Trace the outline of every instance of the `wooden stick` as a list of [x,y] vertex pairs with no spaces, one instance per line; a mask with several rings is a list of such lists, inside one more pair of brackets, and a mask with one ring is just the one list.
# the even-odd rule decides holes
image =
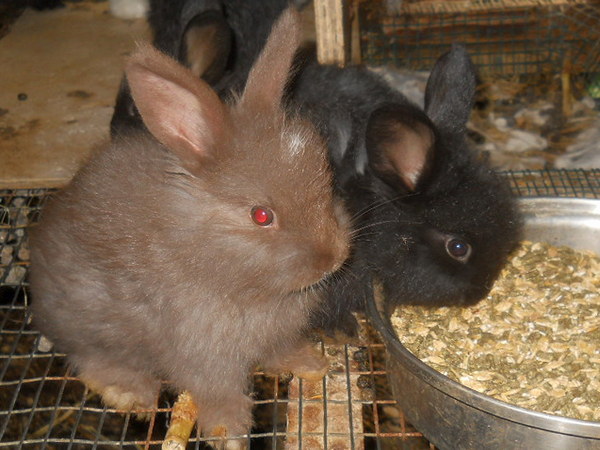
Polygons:
[[360,33],[359,6],[359,1],[351,1],[350,20],[350,59],[351,63],[356,64],[360,64],[362,60],[361,50]]
[[570,48],[566,53],[563,63],[563,67],[561,73],[562,109],[562,113],[564,118],[571,118],[573,111],[573,100],[571,86],[572,61],[571,60],[572,54]]
[[162,450],[185,450],[195,424],[197,419],[198,408],[193,401],[189,392],[183,391],[178,397],[173,407],[171,419],[167,433],[162,445]]
[[349,29],[347,21],[348,17],[347,6],[343,0],[314,0],[314,6],[318,61],[323,64],[336,64],[343,66],[350,61]]
[[[443,0],[423,0],[416,2],[403,2],[401,12],[408,14],[421,14],[452,13],[466,13],[474,11],[492,11],[496,10],[505,11],[524,9],[534,7],[544,7],[560,6],[576,4],[589,4],[591,0],[503,0],[488,2],[490,1],[457,0],[453,1]],[[394,11],[388,11],[396,14],[399,13]]]

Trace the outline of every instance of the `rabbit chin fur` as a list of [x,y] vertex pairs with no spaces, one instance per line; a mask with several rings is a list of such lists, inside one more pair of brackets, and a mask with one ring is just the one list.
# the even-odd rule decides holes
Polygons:
[[[251,423],[251,399],[248,395],[248,375],[256,363],[273,372],[290,371],[322,376],[325,361],[313,352],[303,336],[311,310],[318,305],[322,291],[315,284],[340,267],[348,254],[348,229],[344,210],[334,202],[325,145],[309,123],[282,110],[281,97],[298,39],[298,17],[291,12],[282,16],[248,78],[246,89],[235,104],[225,105],[207,85],[177,63],[151,47],[141,47],[129,60],[126,70],[135,102],[148,130],[121,135],[92,156],[67,187],[45,206],[40,224],[31,231],[31,282],[34,325],[69,357],[82,379],[112,406],[128,409],[151,407],[162,378],[172,382],[176,390],[188,390],[200,407],[199,424],[206,434],[240,435],[246,433]],[[270,224],[255,223],[252,212],[256,206],[272,212]]]

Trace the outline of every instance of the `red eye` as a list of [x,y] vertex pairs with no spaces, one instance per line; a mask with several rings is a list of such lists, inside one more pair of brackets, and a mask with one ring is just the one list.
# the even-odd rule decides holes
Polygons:
[[264,207],[258,206],[252,207],[251,213],[252,219],[254,223],[260,226],[267,226],[272,224],[274,218],[273,213],[270,209]]

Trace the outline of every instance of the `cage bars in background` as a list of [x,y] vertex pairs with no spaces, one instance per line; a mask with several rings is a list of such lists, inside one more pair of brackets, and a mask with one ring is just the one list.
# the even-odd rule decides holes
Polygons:
[[[89,449],[104,448],[159,449],[165,435],[174,396],[163,390],[150,414],[150,422],[139,422],[133,415],[104,407],[98,397],[88,391],[67,366],[64,353],[37,351],[40,335],[29,326],[27,271],[29,258],[27,244],[27,227],[39,220],[40,210],[52,190],[0,190],[0,449]],[[252,449],[320,448],[353,449],[433,449],[419,431],[410,426],[396,406],[386,380],[385,349],[367,323],[363,321],[362,342],[357,346],[323,344],[323,351],[332,362],[329,376],[323,381],[312,383],[281,377],[268,377],[261,373],[254,374],[255,412],[256,426],[246,438]],[[600,198],[600,170],[505,172],[515,193],[520,196],[538,197],[543,196]],[[205,449],[205,442],[194,433],[188,448]]]
[[563,72],[591,77],[600,72],[600,2],[595,0],[579,1],[552,0],[543,2],[526,0],[417,1],[403,0],[400,14],[393,14],[386,10],[386,2],[382,0],[361,2],[360,16],[362,61],[370,65],[389,65],[416,70],[430,70],[438,57],[449,49],[452,42],[465,44],[483,79],[498,76],[531,75],[550,75]]

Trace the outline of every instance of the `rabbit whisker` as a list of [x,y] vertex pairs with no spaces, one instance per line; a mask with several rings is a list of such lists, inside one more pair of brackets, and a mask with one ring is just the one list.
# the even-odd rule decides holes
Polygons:
[[370,212],[381,207],[394,202],[401,199],[411,196],[416,194],[410,193],[412,194],[403,194],[396,196],[392,198],[379,200],[358,211],[354,216],[353,214],[352,220],[357,219]]
[[[374,227],[391,223],[399,223],[398,221],[392,220],[388,220],[384,221],[381,221],[364,225],[356,229],[352,231],[360,234],[363,230]],[[405,222],[408,224],[416,224],[418,223],[409,222]]]
[[358,211],[351,217],[351,221],[353,222],[361,218],[365,215],[374,210],[390,202],[390,200],[386,199],[384,200],[377,200],[379,201],[373,203]]

